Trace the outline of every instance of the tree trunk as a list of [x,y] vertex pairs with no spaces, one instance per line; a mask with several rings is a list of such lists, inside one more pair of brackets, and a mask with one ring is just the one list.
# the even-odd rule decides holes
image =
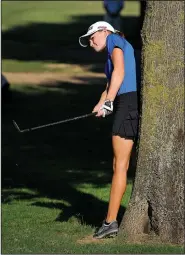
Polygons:
[[179,244],[184,244],[184,158],[184,53],[184,1],[147,1],[145,18],[142,33],[143,45],[142,60],[143,66],[142,89],[142,114],[140,126],[140,136],[136,176],[131,199],[120,226],[120,234],[126,234],[129,239],[136,238],[145,233],[159,237],[163,242],[167,242]]

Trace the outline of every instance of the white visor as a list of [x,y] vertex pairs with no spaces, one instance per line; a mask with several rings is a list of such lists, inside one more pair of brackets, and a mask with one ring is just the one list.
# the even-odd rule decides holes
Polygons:
[[98,31],[103,30],[108,30],[114,33],[115,31],[115,30],[109,23],[102,21],[98,21],[100,22],[97,22],[93,24],[89,27],[87,32],[86,34],[81,36],[80,38],[79,36],[79,44],[83,47],[87,47],[89,43],[89,36]]

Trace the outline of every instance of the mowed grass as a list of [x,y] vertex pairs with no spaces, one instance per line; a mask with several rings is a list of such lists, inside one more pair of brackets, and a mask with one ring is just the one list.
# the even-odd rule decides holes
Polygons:
[[[102,1],[17,1],[11,2],[3,0],[2,5],[2,72],[26,72],[30,71],[35,72],[46,71],[51,70],[44,64],[49,63],[57,63],[66,62],[74,64],[96,62],[100,60],[103,61],[102,57],[95,57],[90,50],[85,50],[85,55],[83,50],[79,45],[78,40],[79,36],[85,33],[90,25],[95,22],[103,19],[104,11]],[[139,4],[136,0],[132,2],[126,2],[123,10],[122,11],[122,18],[123,30],[134,43],[137,32],[133,30],[137,28],[139,13]]]
[[[13,126],[12,119],[15,119],[22,129],[59,120],[89,112],[95,100],[91,95],[97,97],[102,87],[89,85],[66,84],[61,82],[57,84],[50,84],[51,88],[47,86],[19,85],[12,85],[12,101],[3,105],[2,112],[2,254],[9,254],[49,254],[59,253],[64,254],[75,254],[115,253],[120,254],[129,253],[133,254],[140,253],[183,253],[183,247],[167,245],[127,244],[124,239],[111,239],[94,242],[92,236],[96,227],[100,225],[106,214],[108,203],[112,171],[111,130],[112,117],[102,120],[91,118],[21,134]],[[131,193],[134,170],[131,165],[129,172],[127,189],[119,213],[120,220],[128,204]],[[86,110],[83,105],[87,105]]]
[[[63,119],[84,114],[90,111],[102,87],[91,86],[62,83],[38,86],[28,85],[11,85],[12,93],[12,102],[3,105],[2,112],[2,203],[2,245],[3,253],[72,253],[87,252],[83,245],[77,242],[81,239],[94,233],[95,227],[99,225],[103,219],[107,210],[112,170],[112,159],[110,130],[107,126],[110,120],[98,122],[94,117],[74,123],[59,125],[34,132],[19,134],[13,125],[12,120],[15,119],[22,129]],[[129,200],[132,185],[130,180],[121,210],[121,214]],[[102,151],[106,145],[107,150]],[[91,98],[93,93],[96,98]],[[104,129],[104,135],[100,135]],[[91,248],[88,253],[93,252]]]
[[[83,237],[92,233],[92,228],[87,225],[79,223],[76,218],[72,218],[67,222],[62,222],[56,221],[58,214],[62,212],[58,209],[53,208],[49,209],[37,207],[26,201],[17,201],[3,207],[3,215],[7,214],[6,215],[6,222],[3,216],[3,221],[5,221],[3,228],[2,246],[5,241],[5,235],[9,235],[9,239],[6,242],[7,248],[3,247],[3,254],[7,253],[12,254],[72,254],[126,254],[130,253],[135,254],[142,254],[147,253],[158,254],[171,254],[183,253],[183,248],[168,247],[157,245],[134,245],[121,243],[116,240],[106,240],[95,243],[91,242],[82,242]],[[50,202],[50,200],[46,199],[41,201]],[[52,203],[55,203],[59,201],[52,201]]]
[[[35,3],[32,1],[15,1],[13,5],[12,3],[7,1],[2,1],[2,26],[3,30],[7,29],[16,25],[20,25],[32,22],[38,22],[61,23],[66,23],[71,21],[75,18],[73,17],[78,15],[83,16],[87,15],[98,14],[103,15],[105,11],[104,10],[103,5],[101,1],[95,1],[97,2],[91,1],[36,1]],[[138,16],[139,8],[139,4],[137,1],[133,1],[130,3],[126,1],[125,6],[121,13],[123,15],[131,15]],[[9,18],[11,14],[11,19]]]
[[[85,114],[91,112],[104,88],[104,79],[94,77],[89,80],[83,68],[80,72],[80,65],[95,73],[99,72],[98,64],[102,64],[104,59],[96,57],[90,51],[79,48],[78,38],[92,22],[102,19],[103,10],[101,1],[73,1],[2,1],[2,72],[24,72],[28,74],[32,72],[44,73],[49,71],[54,73],[59,71],[71,75],[81,72],[86,80],[86,84],[77,84],[70,80],[53,82],[47,81],[41,85],[25,83],[17,84],[11,83],[12,100],[2,104],[2,214],[2,254],[52,254],[57,253],[61,254],[126,253],[134,254],[139,253],[183,253],[183,248],[178,246],[164,245],[129,244],[119,239],[102,240],[94,243],[92,236],[96,227],[100,225],[105,216],[107,211],[112,172],[111,128],[112,122],[112,115],[105,119],[89,118],[26,133],[18,133],[11,120],[16,120],[21,129],[49,123]],[[122,13],[125,30],[134,45],[137,39],[133,30],[137,22],[139,7],[138,2],[126,2],[125,7]],[[129,168],[127,189],[121,205],[118,219],[121,219],[130,198],[135,170],[133,160]],[[129,25],[131,20],[133,25]],[[50,64],[54,64],[53,69]]]
[[[9,235],[9,242],[7,242],[7,249],[3,248],[3,254],[7,253],[10,254],[39,254],[37,253],[46,254],[129,254],[127,253],[136,254],[146,254],[150,253],[155,254],[171,254],[184,253],[182,248],[158,245],[134,245],[121,243],[116,240],[106,240],[95,243],[91,242],[82,242],[84,236],[91,234],[92,228],[87,225],[79,223],[76,218],[72,218],[67,222],[60,222],[55,220],[60,212],[60,210],[54,208],[50,209],[39,207],[37,207],[26,201],[18,201],[3,207],[3,215],[6,214],[7,225],[5,222],[3,229],[6,228],[3,232],[2,245],[4,242],[4,234]],[[45,201],[50,202],[50,200],[44,199],[42,200]],[[52,203],[57,202],[59,201],[52,201]],[[4,216],[3,219],[5,221]]]

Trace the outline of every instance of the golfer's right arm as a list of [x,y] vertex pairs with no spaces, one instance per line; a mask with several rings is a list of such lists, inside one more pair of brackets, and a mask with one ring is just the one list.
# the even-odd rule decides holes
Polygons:
[[94,107],[93,112],[98,112],[100,108],[103,104],[107,96],[107,93],[108,83],[107,83],[105,91],[102,93],[99,101],[97,105]]

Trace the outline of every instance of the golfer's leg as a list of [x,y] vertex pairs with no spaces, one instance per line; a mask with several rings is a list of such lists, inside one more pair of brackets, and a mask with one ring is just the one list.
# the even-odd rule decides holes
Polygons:
[[111,18],[109,14],[107,13],[105,13],[104,17],[104,21],[107,22],[111,24]]
[[133,145],[133,141],[131,140],[127,140],[118,136],[113,136],[112,140],[113,146],[114,155],[113,166],[114,174],[113,172],[112,184],[110,194],[110,198],[109,203],[108,212],[106,220],[108,222],[110,222],[117,219],[117,216],[121,202],[124,193],[126,189],[127,177],[127,169],[128,171],[130,157]]
[[114,21],[113,26],[115,29],[120,31],[121,29],[121,19],[119,14],[116,18],[115,16],[114,19],[113,23]]

